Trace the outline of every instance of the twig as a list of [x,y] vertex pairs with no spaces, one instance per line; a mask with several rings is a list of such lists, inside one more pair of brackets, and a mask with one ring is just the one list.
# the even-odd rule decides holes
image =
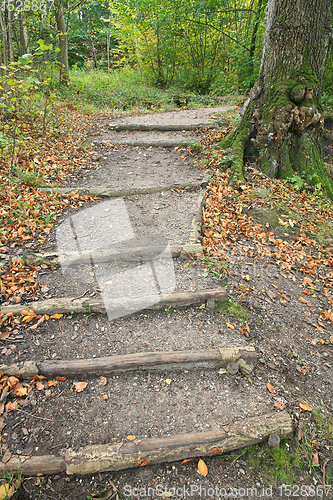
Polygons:
[[53,422],[53,420],[46,418],[37,416],[33,414],[31,414],[23,410],[19,409],[15,410],[23,413],[29,416],[33,417],[37,419],[41,419],[41,420]]
[[333,460],[333,459],[327,458],[329,459],[326,459],[323,465],[323,487],[325,495],[326,497],[327,495],[325,481],[326,481],[325,474],[325,470],[326,466],[329,461]]
[[82,295],[72,298],[71,301],[73,301],[84,297],[89,291],[89,289],[85,291]]
[[49,448],[50,451],[58,447],[62,446],[62,444],[57,444],[59,445],[55,445]]

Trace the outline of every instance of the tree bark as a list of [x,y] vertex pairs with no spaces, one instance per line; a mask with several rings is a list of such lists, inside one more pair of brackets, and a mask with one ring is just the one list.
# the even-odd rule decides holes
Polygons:
[[10,62],[13,63],[14,63],[14,55],[13,40],[12,21],[12,13],[10,9],[8,9],[8,38],[9,54]]
[[7,66],[8,62],[7,51],[7,33],[3,19],[1,9],[0,11],[0,26],[2,34],[3,55],[3,62],[4,66]]
[[20,49],[21,55],[23,55],[29,52],[28,41],[28,35],[25,21],[24,14],[25,13],[21,12],[19,14],[20,35]]
[[324,120],[321,112],[320,99],[324,66],[332,32],[330,13],[330,0],[268,0],[265,22],[265,33],[260,73],[258,80],[251,91],[250,96],[245,104],[241,121],[236,130],[219,144],[224,148],[232,147],[233,153],[233,165],[234,179],[243,179],[243,155],[256,156],[263,171],[271,178],[290,178],[296,173],[312,185],[320,185],[329,196],[333,198],[332,184],[325,167],[322,154],[322,133]]
[[55,4],[55,13],[58,33],[59,39],[59,45],[60,53],[59,51],[60,71],[60,84],[67,84],[69,81],[69,74],[68,51],[68,47],[66,29],[65,21],[62,8],[61,0],[57,0]]

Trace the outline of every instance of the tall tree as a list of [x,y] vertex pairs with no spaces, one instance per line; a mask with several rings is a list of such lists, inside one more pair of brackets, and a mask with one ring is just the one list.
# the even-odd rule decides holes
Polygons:
[[66,26],[62,7],[61,0],[56,0],[55,5],[55,14],[56,20],[59,39],[59,46],[60,78],[60,82],[64,84],[68,83],[69,79],[68,49],[67,34]]
[[332,184],[324,165],[322,153],[322,143],[323,117],[321,113],[320,99],[325,61],[332,33],[330,10],[332,0],[268,0],[260,75],[244,107],[244,112],[240,123],[236,130],[219,144],[224,148],[232,147],[234,155],[234,174],[236,178],[243,178],[243,164],[244,154],[256,156],[263,171],[271,177],[286,178],[291,177],[296,172],[313,185],[321,184],[329,196],[333,198]]

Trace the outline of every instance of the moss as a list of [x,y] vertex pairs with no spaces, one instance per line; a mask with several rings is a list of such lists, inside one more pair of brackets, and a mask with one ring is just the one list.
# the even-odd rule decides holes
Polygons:
[[318,242],[319,243],[328,247],[332,247],[333,245],[333,226],[332,224],[330,225],[324,224],[320,226],[320,229],[315,238]]
[[232,160],[228,166],[231,166],[231,176],[232,180],[244,180],[243,172],[244,168],[243,162],[244,158],[244,150],[251,131],[251,122],[254,110],[254,104],[251,100],[244,114],[238,127],[218,144],[218,147],[222,149],[227,149],[232,147]]
[[229,300],[229,301],[222,302],[224,301],[216,301],[215,308],[216,311],[228,313],[232,315],[242,323],[246,323],[248,319],[248,315],[249,315],[248,311],[238,304]]

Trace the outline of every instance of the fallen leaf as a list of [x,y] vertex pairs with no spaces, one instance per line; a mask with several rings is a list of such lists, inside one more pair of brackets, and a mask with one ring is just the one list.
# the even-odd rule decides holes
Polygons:
[[16,385],[18,382],[19,384],[19,379],[13,376],[10,376],[7,381],[8,384],[12,387]]
[[266,291],[268,292],[266,292],[270,299],[273,300],[275,299],[276,295],[273,291],[269,290]]
[[300,408],[304,411],[306,411],[311,412],[312,410],[312,408],[307,404],[299,403]]
[[79,393],[81,392],[87,387],[88,383],[86,382],[77,382],[79,383],[74,383],[75,388],[75,392]]
[[234,326],[229,323],[226,323],[227,327],[231,329],[234,329]]
[[170,385],[172,381],[171,379],[167,379],[165,380],[166,384]]
[[91,494],[91,498],[95,498],[101,500],[105,500],[110,499],[114,492],[112,489],[107,489],[100,492],[96,492],[95,494]]
[[14,392],[16,396],[21,397],[26,396],[28,393],[27,389],[28,388],[20,386],[22,387],[20,387],[14,388]]
[[135,467],[141,466],[140,467],[148,465],[150,462],[150,460],[148,459],[141,459],[143,460],[139,460],[134,464],[134,468]]
[[186,458],[188,459],[184,459],[181,463],[181,465],[182,465],[193,460],[193,458]]
[[66,377],[64,376],[57,376],[56,379],[58,381],[65,381],[66,379]]
[[279,409],[282,410],[285,408],[285,403],[282,401],[278,401],[274,403],[274,406]]
[[108,400],[108,394],[107,396],[106,394],[102,396],[103,400]]
[[250,329],[248,323],[246,323],[246,326],[245,324],[247,332],[250,333]]
[[129,435],[128,437],[127,435],[127,440],[132,441],[134,441],[136,438],[137,437],[133,435]]
[[319,456],[317,451],[315,449],[312,453],[312,465],[319,465]]
[[274,387],[269,383],[267,383],[267,388],[270,393],[274,393]]
[[52,319],[59,319],[63,317],[63,314],[54,314],[49,317]]
[[36,383],[37,390],[39,391],[44,389],[44,384],[42,382],[38,381]]
[[107,379],[103,376],[101,376],[97,379],[97,383],[100,385],[105,386],[107,383]]
[[5,409],[6,413],[8,411],[15,411],[18,406],[19,406],[17,402],[15,400],[14,402],[10,402],[5,405]]
[[47,382],[49,387],[51,387],[57,385],[57,382],[53,380],[51,380]]
[[1,460],[2,460],[3,463],[7,463],[10,459],[12,455],[12,454],[8,449],[4,454]]
[[198,470],[199,474],[200,474],[204,477],[206,477],[208,474],[208,469],[206,464],[201,458],[198,463]]

